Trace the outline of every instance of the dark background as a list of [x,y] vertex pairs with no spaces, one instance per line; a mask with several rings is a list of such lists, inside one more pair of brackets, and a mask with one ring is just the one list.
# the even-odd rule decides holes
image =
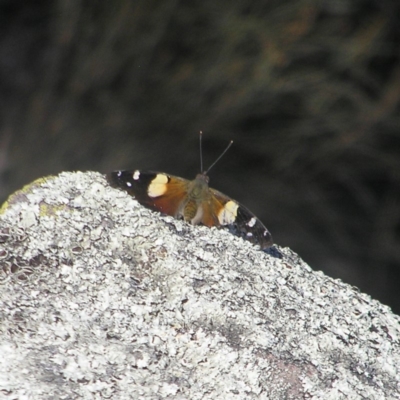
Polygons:
[[234,144],[225,157],[211,173],[211,185],[238,200],[254,211],[271,231],[277,244],[290,247],[316,269],[355,285],[400,313],[400,48],[400,1],[394,0],[209,1],[145,0],[82,1],[66,0],[41,1],[3,0],[0,4],[0,197],[3,201],[10,193],[38,177],[66,170],[97,170],[102,172],[122,168],[156,169],[192,179],[199,170],[198,131],[204,131],[205,164],[209,165],[233,138]]

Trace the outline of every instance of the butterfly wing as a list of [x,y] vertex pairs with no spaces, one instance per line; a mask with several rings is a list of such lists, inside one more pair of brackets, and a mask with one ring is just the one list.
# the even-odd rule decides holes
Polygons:
[[141,204],[153,210],[158,211],[171,216],[177,217],[187,194],[188,188],[190,181],[163,173],[151,171],[143,171],[136,170],[132,171],[114,171],[107,175],[107,179],[112,186],[123,189],[135,198]]
[[[190,188],[191,182],[185,179],[158,172],[133,170],[135,171],[114,171],[107,175],[108,182],[114,187],[121,188],[137,199],[139,203],[153,210],[176,217],[182,216],[182,210],[186,202]],[[216,226],[228,226],[232,228],[233,233],[255,244],[259,245],[263,250],[273,245],[271,234],[259,219],[248,209],[236,201],[214,189],[208,188],[209,195],[201,201],[201,223],[209,227]]]
[[[219,225],[227,225],[233,228],[233,233],[255,244],[260,245],[261,249],[265,249],[271,247],[273,243],[272,235],[264,225],[251,211],[241,204],[218,191],[210,188],[212,194],[213,202],[209,210],[204,212],[204,215],[215,220],[216,217],[219,222]],[[215,215],[211,217],[208,215],[216,211]],[[202,221],[203,224],[207,225],[207,223]]]

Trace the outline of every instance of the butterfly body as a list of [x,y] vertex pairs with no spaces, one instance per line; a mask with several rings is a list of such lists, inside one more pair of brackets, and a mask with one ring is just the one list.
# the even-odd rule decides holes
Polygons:
[[206,172],[199,173],[193,181],[159,172],[135,170],[131,171],[115,171],[107,175],[112,186],[123,189],[136,198],[139,203],[153,210],[182,219],[194,225],[201,224],[209,227],[216,226],[233,226],[236,234],[248,240],[264,249],[272,246],[272,238],[270,233],[257,217],[241,204],[220,192],[209,187],[209,178]]

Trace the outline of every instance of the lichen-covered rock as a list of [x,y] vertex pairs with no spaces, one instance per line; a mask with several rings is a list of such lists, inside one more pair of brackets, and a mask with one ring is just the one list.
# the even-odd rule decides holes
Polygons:
[[195,227],[169,217],[163,217],[144,208],[125,193],[109,187],[103,176],[97,173],[66,173],[36,182],[13,196],[3,208],[0,218],[0,395],[10,399],[82,398],[87,399],[335,399],[400,399],[400,341],[399,319],[386,307],[350,286],[314,271],[289,250],[275,247],[266,253],[224,230]]

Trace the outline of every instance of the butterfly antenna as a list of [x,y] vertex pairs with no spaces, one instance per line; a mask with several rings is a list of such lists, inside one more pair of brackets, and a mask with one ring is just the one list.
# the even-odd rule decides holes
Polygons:
[[203,166],[202,149],[202,136],[203,132],[201,130],[199,136],[200,153],[200,170],[202,174],[203,172]]
[[233,143],[232,139],[225,149],[222,153],[211,165],[204,173],[206,175],[217,162],[221,159],[231,146]]

